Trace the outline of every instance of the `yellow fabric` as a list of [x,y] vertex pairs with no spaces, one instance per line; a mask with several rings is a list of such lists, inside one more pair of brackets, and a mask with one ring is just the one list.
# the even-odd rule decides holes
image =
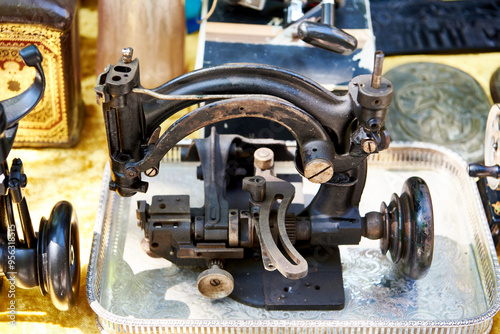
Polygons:
[[[82,272],[79,300],[75,308],[67,312],[60,312],[54,308],[47,297],[42,297],[38,289],[26,290],[16,289],[17,316],[15,329],[8,324],[8,318],[4,311],[7,293],[5,281],[0,290],[0,333],[99,333],[95,321],[95,316],[87,302],[85,291],[86,270],[89,257],[95,216],[98,205],[103,169],[107,159],[107,144],[100,109],[95,102],[95,95],[93,90],[96,80],[94,69],[96,50],[97,24],[97,0],[82,1],[82,7],[79,15],[81,40],[82,91],[86,108],[81,139],[76,147],[69,149],[16,149],[10,154],[10,158],[19,157],[23,160],[28,180],[26,195],[36,230],[40,217],[49,215],[52,206],[59,200],[68,200],[74,205],[79,217]],[[488,82],[493,71],[500,66],[500,53],[448,56],[416,56],[388,58],[385,64],[386,70],[405,62],[422,61],[431,61],[444,63],[461,69],[475,77],[489,94]],[[193,70],[198,36],[194,34],[186,37],[186,70]],[[492,333],[499,334],[500,330],[497,324],[500,320],[497,315]]]

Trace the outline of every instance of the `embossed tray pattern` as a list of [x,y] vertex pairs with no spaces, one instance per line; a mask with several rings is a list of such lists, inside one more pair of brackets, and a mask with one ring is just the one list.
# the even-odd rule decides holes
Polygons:
[[[203,204],[203,182],[195,180],[194,164],[170,161],[161,165],[159,177],[151,179],[149,193],[125,199],[106,189],[110,178],[109,169],[105,171],[99,209],[94,229],[94,238],[87,279],[87,298],[97,317],[98,325],[108,333],[298,333],[364,334],[487,333],[491,328],[493,317],[499,309],[500,273],[499,264],[475,184],[466,172],[467,164],[457,155],[448,150],[431,144],[397,143],[388,150],[370,159],[367,182],[360,206],[361,213],[378,210],[381,202],[389,200],[392,193],[399,193],[405,179],[414,175],[422,177],[428,183],[432,196],[435,215],[435,246],[433,263],[428,275],[420,281],[408,281],[401,277],[389,259],[380,253],[378,241],[363,240],[359,246],[341,246],[346,306],[342,311],[269,311],[244,305],[229,298],[213,301],[200,296],[196,288],[196,277],[204,268],[177,267],[165,260],[149,258],[141,248],[143,233],[136,225],[135,202],[140,199],[150,200],[154,194],[187,193],[191,196],[191,207]],[[297,187],[307,202],[315,191],[308,183]],[[276,166],[283,172],[294,172],[291,165]]]

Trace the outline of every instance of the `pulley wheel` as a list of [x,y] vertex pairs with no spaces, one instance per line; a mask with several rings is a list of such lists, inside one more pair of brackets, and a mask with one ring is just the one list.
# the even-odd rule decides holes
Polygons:
[[65,201],[61,201],[54,206],[48,219],[42,218],[40,224],[38,241],[37,246],[37,263],[40,288],[43,295],[49,294],[54,305],[60,310],[65,311],[70,309],[76,302],[79,290],[80,276],[79,238],[77,218],[76,214],[71,204]]
[[[484,162],[486,166],[500,165],[500,104],[496,104],[491,107],[487,120],[485,132],[484,153]],[[487,182],[489,186],[492,190],[499,190],[500,180],[496,178],[492,177],[487,177]]]
[[424,180],[418,177],[411,177],[404,183],[401,196],[393,195],[388,206],[383,203],[381,209],[385,224],[384,236],[381,241],[381,247],[383,254],[389,250],[393,261],[400,269],[405,276],[411,279],[416,279],[423,278],[427,273],[431,265],[433,254],[434,232],[433,211],[430,193],[427,185]]

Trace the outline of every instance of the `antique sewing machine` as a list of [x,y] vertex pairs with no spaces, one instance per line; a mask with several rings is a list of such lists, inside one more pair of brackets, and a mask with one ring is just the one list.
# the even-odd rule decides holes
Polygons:
[[[0,233],[0,278],[5,275],[9,283],[7,296],[9,300],[7,310],[12,310],[15,294],[15,287],[28,288],[39,287],[42,295],[49,295],[54,305],[60,310],[67,310],[75,304],[79,289],[80,272],[78,228],[76,214],[71,204],[65,201],[58,202],[53,208],[48,219],[42,217],[39,228],[39,232],[35,234],[23,190],[27,184],[27,178],[24,173],[22,161],[16,157],[9,168],[7,159],[15,138],[19,121],[34,109],[43,96],[45,88],[45,79],[42,66],[42,56],[36,46],[32,45],[22,49],[19,53],[26,65],[36,69],[36,76],[30,87],[19,95],[0,102],[0,156],[1,160],[0,205],[1,218]],[[13,203],[17,208],[17,215],[13,208]]]
[[[189,195],[179,194],[154,196],[151,201],[138,201],[137,206],[138,226],[143,229],[149,255],[166,259],[179,266],[200,266],[208,268],[198,276],[198,290],[202,295],[215,299],[229,297],[248,305],[276,310],[341,309],[345,305],[339,245],[358,244],[362,237],[380,240],[382,253],[389,252],[399,272],[409,279],[418,279],[426,275],[431,264],[433,252],[433,213],[430,193],[426,183],[418,177],[411,177],[405,182],[400,196],[394,194],[388,205],[382,202],[380,212],[369,212],[362,218],[358,207],[367,176],[367,157],[389,147],[390,135],[383,127],[393,92],[392,83],[381,77],[383,54],[376,53],[373,75],[360,75],[350,81],[347,95],[336,95],[311,80],[283,68],[254,64],[229,64],[200,69],[177,78],[155,89],[144,89],[140,83],[139,59],[133,59],[132,48],[124,48],[120,61],[107,67],[99,77],[95,90],[102,103],[108,142],[111,173],[109,188],[122,196],[132,196],[138,192],[146,193],[149,185],[142,177],[157,177],[162,159],[181,140],[196,130],[205,129],[211,135],[194,141],[182,153],[182,161],[198,161],[200,165],[196,172],[204,187],[204,206],[191,208]],[[285,140],[246,138],[237,134],[220,135],[210,128],[214,123],[244,117],[249,123],[254,118],[271,120],[291,133],[296,140],[292,147]],[[296,192],[293,184],[303,180],[321,185],[310,203],[292,203]],[[162,133],[160,125],[179,111],[203,102],[201,106],[187,113]],[[281,162],[293,163],[298,173],[282,175],[274,167]]]

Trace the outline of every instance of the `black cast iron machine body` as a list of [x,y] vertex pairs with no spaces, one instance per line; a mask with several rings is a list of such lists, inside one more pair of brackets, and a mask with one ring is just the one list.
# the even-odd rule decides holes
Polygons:
[[[340,97],[307,78],[282,68],[256,64],[231,64],[205,68],[188,73],[151,90],[145,89],[140,85],[139,60],[133,59],[131,48],[125,48],[117,65],[108,66],[100,76],[95,89],[102,105],[107,134],[112,179],[108,187],[122,196],[132,196],[149,188],[142,175],[153,177],[158,174],[161,159],[181,140],[189,134],[218,122],[242,118],[263,118],[277,123],[289,131],[296,140],[296,149],[291,151],[282,140],[246,138],[238,135],[218,135],[214,128],[207,138],[195,140],[182,155],[182,161],[199,161],[198,178],[204,182],[204,206],[191,209],[188,194],[154,196],[151,204],[139,200],[137,211],[138,224],[144,231],[150,253],[182,266],[202,266],[209,267],[198,276],[198,292],[210,298],[230,297],[246,304],[269,309],[342,309],[344,301],[339,245],[358,244],[362,236],[381,240],[382,253],[390,252],[393,261],[407,278],[416,279],[425,276],[431,264],[433,249],[433,213],[429,189],[422,179],[414,176],[405,182],[401,196],[394,194],[389,204],[382,203],[380,212],[370,212],[361,218],[358,207],[367,176],[367,157],[389,147],[390,135],[383,127],[393,93],[392,83],[381,77],[383,55],[377,51],[373,75],[362,75],[350,80],[347,94]],[[295,193],[294,185],[274,172],[274,161],[293,161],[299,175],[311,182],[320,184],[318,192],[309,204],[297,213],[289,209]],[[160,125],[176,113],[201,102],[205,103],[181,117],[161,135]]]

